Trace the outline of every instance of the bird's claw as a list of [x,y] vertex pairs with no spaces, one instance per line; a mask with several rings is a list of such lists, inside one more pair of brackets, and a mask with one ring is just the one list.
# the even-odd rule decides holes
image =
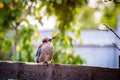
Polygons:
[[46,60],[45,64],[48,66],[49,64]]

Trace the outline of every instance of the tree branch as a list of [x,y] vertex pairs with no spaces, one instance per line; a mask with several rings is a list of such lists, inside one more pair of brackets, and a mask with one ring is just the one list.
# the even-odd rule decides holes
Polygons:
[[107,28],[114,33],[119,40],[120,40],[120,38],[118,34],[112,29],[105,24],[104,24],[106,27]]
[[[103,24],[107,27],[105,28],[109,28],[107,29],[114,33],[116,37],[120,40],[120,37],[119,36],[115,31],[105,24]],[[112,43],[114,47],[118,49],[120,52],[120,48],[114,43]]]
[[[12,22],[12,27],[13,27],[15,31],[15,36],[17,33],[18,27],[23,20],[24,22],[24,19],[28,16],[26,15],[30,14],[32,8],[33,2],[30,3],[32,4],[28,7],[28,11],[24,16],[24,18],[20,18],[22,19],[18,22]],[[14,40],[13,53],[16,53],[16,49],[18,42],[18,40],[16,39]]]
[[[28,7],[28,11],[24,16],[26,19],[27,15],[31,14],[30,13],[33,5],[33,2],[30,3],[32,4]],[[24,18],[22,18],[20,22],[19,21],[18,26],[23,20],[24,22]]]
[[118,49],[120,52],[120,48],[114,43],[112,43],[114,47]]
[[15,30],[16,31],[17,31],[17,27],[15,22],[12,22],[12,26]]
[[33,4],[33,2],[30,3],[32,4],[28,7],[28,11],[24,16],[24,18],[23,18],[22,17],[20,21],[15,23],[13,21],[12,25],[13,27],[17,32],[18,27],[23,20],[24,22],[24,19],[25,17],[26,18],[28,14],[30,14]]

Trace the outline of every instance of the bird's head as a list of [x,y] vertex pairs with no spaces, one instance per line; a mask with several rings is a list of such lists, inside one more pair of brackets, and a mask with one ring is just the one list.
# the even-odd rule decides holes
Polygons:
[[47,37],[43,39],[42,42],[44,43],[45,42],[49,42],[50,40],[50,42],[57,37]]

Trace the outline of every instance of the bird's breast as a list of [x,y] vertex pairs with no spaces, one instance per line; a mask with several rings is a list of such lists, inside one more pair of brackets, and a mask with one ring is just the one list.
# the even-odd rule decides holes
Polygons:
[[54,50],[53,45],[51,42],[47,42],[46,44],[45,42],[41,48],[41,53],[46,54],[52,54]]

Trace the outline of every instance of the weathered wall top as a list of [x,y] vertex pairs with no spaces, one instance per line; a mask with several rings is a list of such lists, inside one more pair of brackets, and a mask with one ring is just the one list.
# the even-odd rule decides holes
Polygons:
[[82,66],[68,65],[56,64],[52,64],[46,65],[46,64],[30,63],[18,62],[14,62],[8,61],[10,62],[1,61],[0,64],[0,79],[14,79],[35,80],[120,80],[120,69],[106,68],[96,67]]

